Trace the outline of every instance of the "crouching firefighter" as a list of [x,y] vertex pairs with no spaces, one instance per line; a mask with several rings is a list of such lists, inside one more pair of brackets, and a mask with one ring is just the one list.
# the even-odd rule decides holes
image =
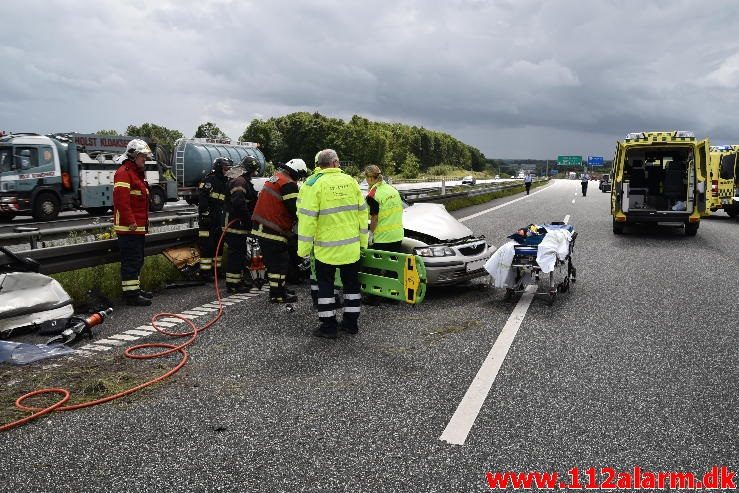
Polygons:
[[213,268],[214,262],[219,270],[222,266],[222,247],[217,251],[218,242],[222,235],[225,201],[228,185],[226,174],[233,165],[231,158],[219,157],[213,161],[211,172],[203,180],[198,189],[198,241],[201,255],[200,266],[200,278],[210,282],[213,278]]
[[139,139],[133,139],[128,143],[124,159],[114,176],[113,206],[114,212],[114,226],[120,253],[122,291],[127,304],[137,306],[147,306],[151,304],[152,293],[141,290],[139,275],[144,262],[145,235],[148,230],[148,217],[149,201],[148,186],[145,180],[146,159],[153,159],[152,151],[146,143]]
[[278,165],[278,170],[265,184],[259,195],[252,218],[253,224],[252,234],[258,238],[267,271],[267,276],[269,283],[270,303],[286,303],[298,301],[294,292],[286,290],[285,285],[290,263],[289,240],[294,235],[292,231],[297,221],[298,180],[303,179],[307,176],[307,167],[303,159],[293,159],[286,163]]
[[226,224],[236,220],[226,231],[226,240],[228,247],[226,282],[229,293],[242,293],[250,291],[253,285],[250,273],[244,276],[247,247],[247,237],[252,228],[251,217],[253,213],[257,195],[251,180],[260,170],[259,164],[253,156],[245,156],[238,165],[230,170],[229,174]]

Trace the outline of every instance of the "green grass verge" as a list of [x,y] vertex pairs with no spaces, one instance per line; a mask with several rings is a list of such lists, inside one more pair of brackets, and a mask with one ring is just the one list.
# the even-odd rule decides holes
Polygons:
[[[513,188],[470,197],[455,198],[443,203],[448,211],[452,211],[475,205],[483,204],[492,200],[524,192],[526,188],[522,185]],[[534,182],[531,189],[546,185],[550,182],[544,181],[540,182]]]
[[[96,289],[109,298],[115,299],[121,297],[120,263],[98,265],[99,266],[54,274],[50,276],[58,281],[74,301],[74,305],[83,304],[89,302],[88,293],[91,289]],[[153,291],[161,290],[167,282],[182,279],[182,275],[167,258],[160,254],[146,257],[141,273],[141,285],[143,289]]]

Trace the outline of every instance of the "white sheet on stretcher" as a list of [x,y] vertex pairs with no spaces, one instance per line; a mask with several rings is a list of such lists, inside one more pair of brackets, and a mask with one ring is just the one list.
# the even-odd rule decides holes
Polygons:
[[571,233],[563,229],[558,230],[549,230],[538,247],[537,254],[537,263],[543,273],[549,273],[553,271],[557,259],[564,261],[569,253],[569,247],[571,240]]
[[[557,258],[564,261],[569,253],[569,246],[571,239],[571,233],[566,230],[553,230],[547,232],[537,249],[537,263],[543,273],[549,273],[553,271]],[[495,288],[514,288],[515,271],[511,268],[515,252],[515,241],[510,241],[498,248],[486,263],[484,269],[493,277]]]

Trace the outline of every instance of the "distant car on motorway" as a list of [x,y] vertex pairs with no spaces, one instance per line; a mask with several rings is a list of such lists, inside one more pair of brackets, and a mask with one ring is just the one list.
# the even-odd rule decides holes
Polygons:
[[475,185],[476,183],[476,179],[475,177],[470,175],[471,176],[466,176],[461,180],[461,184],[464,185]]

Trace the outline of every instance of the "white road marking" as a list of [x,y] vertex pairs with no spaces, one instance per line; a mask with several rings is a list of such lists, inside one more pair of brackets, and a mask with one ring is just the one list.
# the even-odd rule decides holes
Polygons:
[[465,222],[469,220],[480,216],[499,209],[525,199],[542,192],[548,190],[552,188],[551,184],[539,190],[510,201],[476,213],[466,216],[457,220],[461,222]]
[[105,351],[112,349],[110,346],[100,346],[93,344],[88,344],[82,347],[79,349],[84,350]]
[[111,336],[108,338],[114,339],[118,339],[124,341],[132,341],[140,339],[140,338],[141,337],[122,334],[116,334]]
[[156,332],[156,330],[153,326],[149,325],[141,325],[143,326],[136,327],[134,330],[142,331],[155,332]]
[[217,308],[213,308],[203,305],[204,306],[196,307],[197,312],[198,311],[205,312],[204,315],[206,315],[210,312],[214,312],[219,310]]
[[572,201],[572,204],[575,204],[576,202],[576,201],[574,198]]
[[440,438],[440,440],[456,445],[463,445],[490,390],[530,305],[537,287],[533,285],[529,285],[521,297],[482,365]]
[[206,311],[207,310],[197,310],[199,311],[192,310],[188,310],[183,312],[185,314],[193,315],[196,317],[207,315],[210,310]]
[[136,336],[147,337],[153,334],[151,333],[153,332],[148,331],[129,330],[124,332],[124,334],[126,334]]
[[191,320],[198,317],[196,316],[198,315],[190,314],[186,314],[184,313],[185,312],[177,314],[177,315],[186,319]]
[[158,326],[166,328],[172,327],[176,325],[175,323],[165,322],[158,320],[156,322]]
[[[487,356],[442,434],[439,439],[454,445],[463,445],[495,380],[505,358],[524,319],[538,286],[534,284],[527,286]],[[569,221],[570,215],[564,217],[565,224]]]
[[101,339],[94,342],[97,344],[109,345],[118,346],[122,345],[125,343],[123,341],[111,339]]
[[182,323],[184,322],[180,319],[172,317],[168,317],[166,318],[162,318],[157,321],[159,321],[168,322],[176,324]]

